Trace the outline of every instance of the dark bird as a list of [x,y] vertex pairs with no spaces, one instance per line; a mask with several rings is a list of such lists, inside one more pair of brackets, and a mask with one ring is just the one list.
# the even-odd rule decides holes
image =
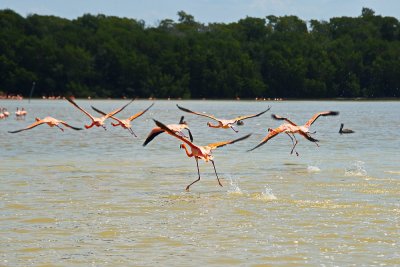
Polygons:
[[340,135],[341,134],[347,134],[354,133],[354,131],[350,129],[343,129],[344,124],[342,122],[339,130]]
[[[167,126],[156,120],[154,121],[158,127],[167,132],[171,135],[177,138],[183,142],[180,147],[184,149],[188,157],[194,157],[196,161],[198,173],[198,179],[189,184],[186,188],[186,191],[189,191],[189,187],[200,180],[200,173],[198,163],[198,159],[202,159],[206,162],[211,161],[213,165],[217,180],[220,186],[222,186],[217,173],[213,157],[211,153],[214,149],[224,146],[228,144],[232,144],[245,139],[249,137],[251,134],[242,137],[237,139],[228,141],[209,144],[205,146],[199,146],[194,144],[190,141],[183,137],[177,134],[172,130],[167,127]],[[188,149],[184,143],[186,143],[190,148],[191,152]]]
[[219,119],[211,115],[209,115],[197,112],[192,111],[188,109],[182,107],[177,104],[177,106],[180,110],[197,115],[207,117],[214,120],[218,122],[218,124],[214,125],[209,122],[206,124],[210,127],[215,128],[223,128],[225,129],[230,128],[236,132],[239,132],[232,126],[235,124],[240,125],[244,125],[243,120],[259,116],[270,110],[270,107],[266,110],[257,114],[242,116],[237,117],[233,119],[228,120],[224,119]]
[[33,128],[42,124],[46,124],[52,127],[56,126],[57,127],[62,131],[64,131],[65,130],[58,125],[61,124],[72,129],[77,130],[82,130],[82,128],[73,127],[65,122],[51,117],[45,117],[44,119],[36,118],[36,122],[26,127],[26,128],[14,131],[9,131],[9,133],[17,133],[22,131],[29,130]]
[[273,114],[271,115],[273,119],[278,120],[283,120],[287,122],[274,129],[268,128],[269,134],[255,147],[247,151],[251,151],[261,146],[277,135],[283,132],[287,134],[290,138],[292,142],[293,146],[290,153],[291,155],[294,150],[297,156],[299,155],[295,148],[298,142],[294,134],[296,133],[301,135],[310,141],[315,143],[318,147],[318,140],[313,138],[310,134],[312,134],[309,130],[312,124],[321,116],[334,116],[339,114],[339,112],[333,111],[328,111],[322,112],[317,113],[309,120],[302,126],[297,125],[287,118],[283,117]]

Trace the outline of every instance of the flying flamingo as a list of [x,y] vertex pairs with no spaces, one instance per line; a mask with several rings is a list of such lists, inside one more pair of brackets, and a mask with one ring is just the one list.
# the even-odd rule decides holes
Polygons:
[[315,143],[318,147],[318,140],[311,137],[309,129],[314,122],[321,116],[331,116],[340,114],[336,111],[328,111],[322,112],[317,113],[309,120],[305,124],[301,126],[297,125],[287,118],[283,117],[273,114],[271,115],[273,119],[280,120],[284,120],[288,123],[283,124],[278,127],[274,129],[268,128],[269,133],[257,146],[247,151],[251,151],[261,146],[277,135],[283,132],[287,134],[290,138],[292,142],[293,146],[291,150],[291,155],[295,150],[296,155],[299,155],[295,148],[298,142],[294,134],[297,133],[301,135],[310,141]]
[[350,129],[343,129],[344,125],[342,122],[340,128],[339,133],[341,134],[345,134],[354,133],[354,131]]
[[133,101],[135,100],[132,100],[128,103],[122,107],[111,112],[99,118],[93,116],[85,110],[76,104],[72,99],[68,98],[66,99],[77,108],[87,115],[91,120],[93,122],[89,125],[84,125],[86,129],[88,129],[94,126],[101,127],[103,127],[105,131],[106,129],[104,122],[105,120],[118,113],[121,111]]
[[197,115],[207,117],[214,120],[218,122],[218,124],[214,125],[209,122],[206,124],[210,127],[215,128],[223,128],[225,129],[230,128],[236,132],[239,132],[232,126],[235,124],[239,125],[243,125],[243,120],[259,116],[270,110],[270,107],[266,110],[257,114],[242,116],[237,117],[231,120],[219,119],[211,115],[209,115],[197,112],[192,111],[188,109],[182,107],[177,104],[177,106],[180,110]]
[[196,161],[198,173],[198,179],[189,184],[186,188],[186,191],[189,191],[189,187],[200,180],[200,174],[198,162],[198,159],[202,159],[206,162],[211,161],[213,165],[217,180],[220,186],[222,186],[218,176],[212,154],[211,153],[214,149],[243,140],[249,137],[251,134],[242,137],[237,139],[228,141],[209,144],[205,146],[199,146],[194,144],[190,141],[183,137],[177,134],[172,130],[167,127],[167,126],[156,120],[154,120],[157,126],[171,135],[177,138],[188,145],[192,151],[190,153],[185,144],[180,145],[181,148],[185,149],[186,153],[188,157],[194,157]]
[[[193,137],[189,128],[186,122],[185,120],[184,122],[184,116],[181,116],[181,118],[179,124],[171,124],[167,125],[167,127],[179,135],[180,135],[183,137],[188,138],[183,134],[182,130],[186,129],[188,131],[189,137],[191,142],[193,142]],[[143,146],[145,146],[150,142],[158,135],[166,131],[159,127],[154,127],[151,131],[143,144]]]
[[82,130],[82,128],[80,128],[74,127],[61,120],[56,119],[48,116],[43,119],[37,118],[35,118],[36,122],[26,127],[26,128],[14,131],[9,131],[9,133],[17,133],[22,131],[29,130],[33,128],[42,124],[46,124],[52,127],[56,126],[57,127],[62,131],[64,131],[65,130],[58,125],[61,124],[72,129],[77,130]]
[[[110,123],[115,127],[119,125],[123,128],[126,129],[128,129],[129,132],[136,137],[137,137],[132,128],[131,121],[139,117],[149,110],[154,104],[153,102],[149,107],[142,111],[137,113],[126,119],[122,120],[117,118],[112,115],[109,117],[117,121],[119,123]],[[105,116],[107,115],[107,114],[100,110],[92,106],[92,109],[101,114]]]

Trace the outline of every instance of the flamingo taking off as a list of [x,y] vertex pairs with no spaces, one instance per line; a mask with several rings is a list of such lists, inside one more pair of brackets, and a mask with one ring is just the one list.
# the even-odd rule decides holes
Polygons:
[[128,103],[122,107],[111,112],[99,118],[93,116],[85,110],[76,104],[71,98],[67,98],[67,100],[77,108],[87,115],[91,120],[93,122],[89,125],[84,125],[86,129],[88,129],[94,126],[101,127],[102,127],[106,130],[104,123],[105,120],[118,113],[121,111],[132,102],[134,101],[133,99]]
[[209,115],[197,112],[192,111],[188,109],[182,107],[177,104],[177,106],[180,110],[197,115],[207,117],[214,120],[218,122],[218,124],[214,125],[209,122],[206,124],[210,127],[215,128],[223,128],[225,129],[230,128],[236,132],[239,132],[232,126],[235,124],[239,125],[243,125],[243,120],[259,116],[270,110],[270,107],[266,110],[257,114],[242,116],[237,117],[231,120],[219,119],[211,115]]
[[[182,132],[185,128],[188,132],[189,136],[191,142],[193,142],[193,137],[189,128],[186,122],[185,120],[184,122],[184,116],[181,116],[181,118],[179,122],[179,124],[170,124],[166,126],[177,134],[183,136],[181,137],[188,138]],[[154,127],[149,134],[143,144],[143,146],[145,146],[150,142],[158,135],[166,131],[159,127]]]
[[[117,118],[112,115],[109,117],[117,121],[119,123],[110,123],[115,127],[120,125],[122,128],[127,129],[128,129],[129,132],[136,137],[137,137],[132,128],[131,121],[132,121],[139,117],[149,110],[154,104],[153,102],[149,107],[144,110],[137,113],[126,119],[124,119],[122,120]],[[100,110],[92,106],[92,109],[101,114],[105,116],[107,115],[107,114]]]
[[298,142],[294,134],[297,133],[301,135],[310,141],[315,143],[318,147],[318,140],[311,137],[309,129],[314,122],[321,116],[332,116],[340,114],[336,111],[328,111],[322,112],[317,113],[309,120],[305,124],[301,126],[297,125],[287,118],[283,117],[273,114],[271,115],[273,119],[278,120],[284,120],[288,123],[283,124],[278,127],[274,129],[268,128],[269,134],[255,147],[247,151],[251,151],[261,146],[277,135],[283,132],[287,134],[290,138],[292,142],[293,146],[291,150],[291,155],[295,150],[296,155],[299,155],[295,148]]
[[19,130],[13,131],[9,131],[9,133],[17,133],[22,131],[29,130],[33,128],[42,124],[46,124],[52,127],[56,126],[57,127],[62,131],[64,131],[65,130],[58,125],[61,124],[72,129],[77,130],[82,130],[82,128],[80,128],[74,127],[61,120],[56,119],[48,116],[43,119],[37,118],[35,118],[36,120],[37,121],[30,125],[25,128]]
[[341,134],[347,134],[354,133],[354,131],[350,129],[343,129],[344,125],[342,122],[339,130],[340,135]]
[[196,161],[198,173],[198,179],[189,184],[186,188],[186,191],[189,191],[189,187],[200,180],[200,173],[198,163],[198,159],[202,159],[206,162],[211,161],[213,165],[217,180],[220,186],[222,186],[218,176],[212,154],[211,153],[214,149],[243,140],[249,137],[251,134],[242,137],[237,139],[228,141],[209,144],[205,146],[199,146],[194,144],[190,141],[183,137],[177,134],[172,130],[167,127],[167,126],[156,120],[154,120],[157,126],[171,135],[177,138],[188,145],[192,151],[190,153],[185,144],[181,144],[181,148],[185,149],[185,151],[188,157],[194,157]]

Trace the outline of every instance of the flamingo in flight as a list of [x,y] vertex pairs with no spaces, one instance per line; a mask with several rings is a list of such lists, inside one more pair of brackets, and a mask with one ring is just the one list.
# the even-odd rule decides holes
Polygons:
[[[193,137],[189,128],[186,121],[184,121],[184,116],[181,116],[181,118],[179,122],[179,124],[171,124],[167,125],[167,127],[179,135],[180,135],[185,138],[188,138],[182,132],[185,128],[188,132],[189,136],[191,142],[193,142]],[[162,133],[166,131],[159,127],[154,127],[149,134],[143,144],[143,146],[145,146],[150,142],[157,136]]]
[[[200,174],[198,162],[199,159],[203,159],[206,162],[211,161],[213,165],[217,180],[220,186],[223,187],[219,179],[215,166],[214,159],[211,153],[214,149],[224,146],[228,144],[232,144],[245,139],[249,137],[252,134],[249,134],[240,138],[233,140],[209,144],[205,146],[200,146],[196,145],[190,141],[183,137],[177,134],[172,130],[167,127],[167,126],[156,120],[154,120],[157,126],[171,135],[177,138],[183,142],[179,147],[184,149],[188,157],[195,157],[198,173],[198,179],[189,184],[186,188],[186,191],[189,191],[189,187],[200,180]],[[188,149],[184,143],[185,143],[190,147],[191,153]]]
[[295,151],[296,155],[299,155],[295,148],[298,142],[294,134],[296,133],[301,135],[310,141],[315,143],[318,147],[318,140],[313,138],[310,134],[313,134],[309,130],[312,124],[321,116],[334,116],[340,113],[336,111],[326,111],[317,113],[303,125],[299,126],[287,118],[283,117],[273,114],[271,115],[273,119],[278,120],[283,120],[287,122],[274,129],[268,128],[269,133],[257,146],[247,151],[251,151],[261,146],[277,135],[283,132],[287,134],[290,138],[292,142],[293,146],[290,154],[293,154],[293,151]]
[[29,130],[33,128],[42,124],[46,124],[52,127],[56,126],[57,127],[62,131],[64,131],[65,130],[58,125],[61,124],[72,129],[77,130],[82,130],[82,128],[80,128],[74,127],[65,122],[61,120],[56,119],[48,116],[43,119],[37,118],[35,118],[36,120],[37,121],[30,125],[25,128],[19,130],[13,131],[9,131],[9,133],[17,133],[22,131]]
[[87,115],[91,120],[92,121],[90,125],[84,125],[86,129],[92,128],[93,126],[102,127],[106,130],[106,128],[104,124],[104,121],[108,118],[120,112],[121,111],[132,102],[134,101],[133,99],[128,103],[122,107],[100,117],[100,118],[92,116],[91,114],[76,104],[72,99],[68,98],[67,99],[68,101],[77,108]]
[[223,128],[225,129],[230,128],[236,132],[239,132],[232,126],[235,124],[239,125],[243,125],[243,120],[259,116],[270,110],[270,107],[266,110],[257,114],[242,116],[237,117],[233,119],[227,120],[223,119],[219,119],[211,115],[209,115],[197,112],[192,111],[188,109],[182,107],[177,104],[177,106],[180,110],[197,115],[207,117],[214,120],[218,122],[218,124],[214,125],[209,122],[206,124],[210,127],[215,128]]
[[[136,137],[137,137],[132,128],[131,121],[132,121],[139,117],[149,110],[154,104],[153,102],[149,107],[144,110],[137,113],[126,119],[124,119],[122,120],[115,117],[113,115],[109,116],[111,118],[117,121],[119,123],[110,123],[115,127],[120,125],[122,128],[127,129],[128,129],[129,132]],[[104,112],[92,106],[92,109],[101,114],[104,116],[106,116],[108,115]]]

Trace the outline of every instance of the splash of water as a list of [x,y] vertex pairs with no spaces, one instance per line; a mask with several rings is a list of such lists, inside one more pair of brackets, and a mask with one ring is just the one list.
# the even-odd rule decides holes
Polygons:
[[348,168],[346,168],[345,172],[345,176],[352,176],[363,177],[367,175],[367,170],[366,172],[364,165],[365,167],[365,162],[361,161],[356,161]]
[[276,200],[278,198],[272,193],[272,189],[266,186],[265,185],[265,189],[261,194],[257,194],[253,197],[258,200],[268,201],[272,200]]
[[319,167],[315,166],[308,166],[307,169],[308,172],[320,172],[321,171]]
[[230,183],[230,187],[227,192],[228,192],[228,194],[244,195],[243,194],[243,193],[239,186],[239,182],[238,179],[233,179],[231,178],[233,177],[229,176]]

